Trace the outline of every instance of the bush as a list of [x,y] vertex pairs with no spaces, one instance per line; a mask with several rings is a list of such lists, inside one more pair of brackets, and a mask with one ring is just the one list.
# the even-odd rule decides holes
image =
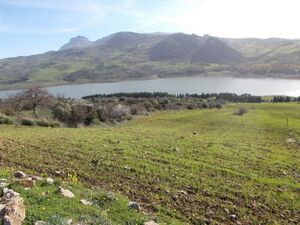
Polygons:
[[101,122],[105,122],[109,120],[108,110],[107,107],[103,106],[100,107],[96,110],[98,118]]
[[53,123],[52,124],[51,122],[50,127],[55,128],[60,127],[62,125],[60,123],[55,122]]
[[9,116],[15,116],[15,114],[16,114],[14,110],[10,108],[4,108],[1,110],[4,115]]
[[117,105],[112,109],[110,117],[114,120],[118,121],[116,122],[121,122],[125,120],[129,120],[133,118],[132,117],[130,114],[130,110],[129,107],[119,104]]
[[13,121],[9,118],[1,116],[0,117],[0,124],[12,125],[13,123]]
[[49,127],[52,125],[48,122],[44,121],[36,121],[37,126],[45,127]]
[[245,114],[246,112],[247,114],[247,109],[244,107],[239,107],[234,113],[234,115],[238,115],[241,116]]
[[222,108],[222,104],[218,102],[217,103],[215,106],[217,109],[221,109]]
[[71,116],[71,110],[72,110],[70,105],[66,103],[60,103],[55,106],[54,106],[52,110],[54,118],[57,119],[62,122],[68,123]]
[[28,119],[21,119],[20,124],[24,126],[35,126],[36,124],[36,122],[32,120]]

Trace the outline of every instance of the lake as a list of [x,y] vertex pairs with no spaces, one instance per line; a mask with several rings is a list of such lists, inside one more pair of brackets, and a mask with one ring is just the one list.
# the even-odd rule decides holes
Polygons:
[[[217,78],[195,77],[179,78],[158,79],[134,81],[128,81],[109,83],[95,83],[72,85],[67,85],[48,87],[47,89],[52,95],[61,94],[67,97],[78,98],[88,95],[97,94],[106,94],[120,92],[166,92],[174,94],[185,93],[218,93],[227,92],[239,94],[248,93],[254,95],[258,95],[262,96],[269,95],[279,95],[300,96],[300,80],[280,79],[259,79],[251,78],[247,79],[237,78]],[[0,98],[6,97],[9,94],[15,93],[17,91],[0,91]]]

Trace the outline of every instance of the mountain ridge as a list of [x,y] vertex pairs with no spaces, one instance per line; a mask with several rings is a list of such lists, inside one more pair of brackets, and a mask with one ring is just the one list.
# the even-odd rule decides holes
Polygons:
[[220,38],[207,35],[199,36],[195,34],[173,33],[169,34],[163,33],[150,33],[118,32],[95,41],[91,41],[83,36],[74,37],[57,51],[51,51],[41,54],[30,56],[9,58],[0,60],[0,89],[18,88],[33,85],[50,86],[48,85],[90,82],[104,82],[141,79],[149,79],[153,77],[163,78],[183,76],[214,76],[218,75],[226,76],[249,77],[253,76],[262,77],[275,77],[300,79],[300,40],[278,39],[260,39],[250,38],[246,39]]

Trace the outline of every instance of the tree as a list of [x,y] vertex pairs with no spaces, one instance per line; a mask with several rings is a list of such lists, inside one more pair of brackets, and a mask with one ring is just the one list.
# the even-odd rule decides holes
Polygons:
[[8,108],[16,112],[20,111],[22,108],[25,101],[25,96],[20,92],[19,92],[14,95],[11,95],[3,101],[3,105]]
[[35,87],[32,87],[23,91],[22,94],[26,100],[28,104],[32,110],[33,115],[34,114],[36,113],[36,109],[37,107],[42,105],[46,105],[51,98],[51,96],[48,91],[37,86],[33,86]]

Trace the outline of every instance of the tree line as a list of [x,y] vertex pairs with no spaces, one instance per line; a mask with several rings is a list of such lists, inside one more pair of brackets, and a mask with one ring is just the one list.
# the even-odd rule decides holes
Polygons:
[[273,103],[288,102],[300,102],[300,96],[298,97],[296,97],[292,98],[294,97],[284,96],[274,96],[272,100]]

